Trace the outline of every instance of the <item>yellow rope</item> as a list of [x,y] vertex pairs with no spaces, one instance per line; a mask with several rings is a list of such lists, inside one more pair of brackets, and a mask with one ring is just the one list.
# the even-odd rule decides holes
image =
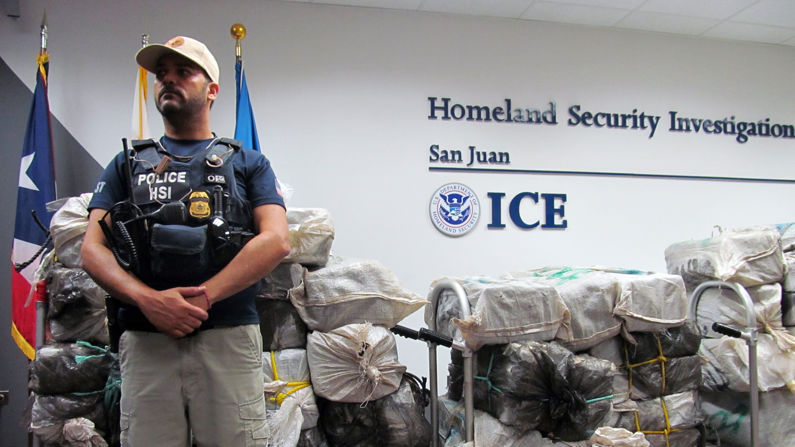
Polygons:
[[[294,382],[287,382],[287,386],[288,388],[286,392],[279,392],[273,397],[269,397],[268,400],[277,403],[280,407],[285,398],[301,389],[311,386],[311,383],[306,381],[298,381]],[[274,381],[278,381],[280,380],[274,351],[270,351],[271,364],[272,368]]]

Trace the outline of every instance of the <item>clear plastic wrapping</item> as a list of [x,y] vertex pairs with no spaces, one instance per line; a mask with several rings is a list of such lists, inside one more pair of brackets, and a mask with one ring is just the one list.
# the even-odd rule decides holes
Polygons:
[[262,336],[264,351],[278,351],[291,348],[302,348],[306,347],[307,327],[290,301],[268,298],[256,297],[255,302],[260,321],[260,331]]

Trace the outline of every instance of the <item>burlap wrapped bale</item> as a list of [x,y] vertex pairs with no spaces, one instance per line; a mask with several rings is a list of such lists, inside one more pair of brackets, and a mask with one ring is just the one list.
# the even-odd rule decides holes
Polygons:
[[[717,391],[728,389],[735,391],[746,392],[750,389],[748,366],[748,348],[746,342],[741,339],[725,336],[718,339],[703,339],[699,354],[705,359],[704,372],[705,378],[703,386],[707,389]],[[790,345],[780,346],[777,340],[772,334],[758,334],[757,359],[758,386],[761,391],[769,391],[786,386],[795,390],[795,349]]]
[[[718,322],[736,328],[743,328],[747,325],[746,316],[746,308],[741,299],[733,290],[720,288],[709,288],[702,293],[697,310],[697,318],[706,337],[717,338],[723,336],[713,331],[711,327],[712,322]],[[782,286],[777,283],[745,288],[754,306],[754,311],[757,328],[765,332],[773,334],[777,331],[783,330],[782,319]]]
[[301,430],[309,429],[317,425],[319,413],[310,381],[310,375],[306,353],[305,349],[287,349],[279,351],[263,352],[263,370],[265,377],[265,394],[271,427],[271,441],[276,445],[295,445],[300,437]]
[[327,332],[348,324],[361,323],[371,323],[389,328],[393,327],[410,314],[424,306],[427,302],[424,298],[402,287],[394,274],[378,261],[367,260],[346,262],[313,271],[293,267],[293,275],[300,279],[300,285],[290,290],[290,299],[309,328],[316,331]]
[[554,288],[547,282],[531,278],[524,280],[501,280],[482,278],[455,279],[463,288],[467,295],[471,313],[469,317],[463,319],[458,299],[449,291],[444,291],[440,297],[436,311],[436,321],[432,322],[433,310],[426,306],[425,321],[430,326],[435,323],[438,331],[453,338],[462,338],[471,349],[476,350],[487,344],[502,344],[514,341],[532,340],[539,341],[548,341],[553,339],[561,325],[567,325],[569,320],[569,311]]
[[326,438],[332,447],[379,447],[383,446],[398,447],[427,447],[432,439],[431,426],[424,416],[425,407],[429,404],[429,398],[415,377],[405,374],[397,391],[370,402],[366,406],[354,403],[346,403],[326,401],[321,404],[323,425]]
[[689,290],[706,281],[719,280],[735,282],[747,287],[779,282],[783,279],[786,266],[781,245],[781,235],[776,229],[759,227],[738,229],[724,231],[709,239],[680,242],[666,247],[665,256],[668,273],[681,275]]
[[114,361],[112,355],[103,348],[96,347],[83,342],[77,343],[54,343],[45,345],[37,349],[35,357],[30,366],[29,388],[36,393],[42,395],[94,392],[104,389]]
[[335,233],[333,223],[327,210],[318,208],[287,208],[287,218],[291,251],[287,257],[281,262],[286,263],[297,263],[305,265],[324,266],[328,261]]
[[642,431],[653,447],[669,445],[673,447],[693,447],[700,438],[699,430],[693,428],[703,423],[703,416],[697,391],[688,391],[682,393],[672,394],[652,399],[636,402],[638,411],[629,411],[621,414],[616,426],[631,431]]
[[614,315],[614,310],[619,291],[619,286],[616,276],[608,272],[587,268],[559,267],[547,267],[509,275],[516,278],[543,278],[555,287],[570,313],[570,324],[561,326],[556,337],[565,347],[574,352],[584,351],[618,334],[621,330],[622,320]]
[[361,403],[380,398],[397,390],[406,367],[398,363],[397,348],[393,334],[387,328],[366,324],[350,324],[327,333],[316,331],[308,335],[307,346],[307,357],[310,369],[312,386],[317,395],[335,402],[352,402]]
[[670,327],[681,326],[686,321],[689,303],[683,280],[680,276],[667,274],[625,273],[614,273],[618,281],[618,294],[614,314],[618,316],[624,320],[624,332],[655,332]]
[[[720,440],[720,445],[726,447],[746,447],[750,445],[750,419],[749,414],[748,393],[728,391],[717,392],[704,390],[701,394],[703,408],[708,428],[707,435],[709,440]],[[795,440],[795,395],[788,389],[782,388],[772,391],[759,393],[759,412],[758,419],[760,436],[758,447],[778,447],[792,445]]]

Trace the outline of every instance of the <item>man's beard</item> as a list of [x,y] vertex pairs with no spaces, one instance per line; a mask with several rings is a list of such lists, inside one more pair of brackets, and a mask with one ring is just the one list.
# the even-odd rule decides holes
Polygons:
[[166,92],[178,97],[179,101],[170,100],[164,104],[160,101],[156,101],[156,108],[165,119],[171,122],[176,122],[188,120],[197,114],[205,105],[203,98],[199,97],[186,98],[178,92],[168,90],[165,92],[161,92],[161,95]]

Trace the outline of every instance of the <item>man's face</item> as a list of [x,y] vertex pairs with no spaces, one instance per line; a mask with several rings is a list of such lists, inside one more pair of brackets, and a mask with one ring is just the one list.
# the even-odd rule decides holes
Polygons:
[[210,102],[215,99],[215,95],[210,91],[211,82],[201,68],[190,60],[175,54],[166,54],[159,59],[155,70],[154,92],[156,108],[165,117],[181,115],[187,117],[197,113]]

